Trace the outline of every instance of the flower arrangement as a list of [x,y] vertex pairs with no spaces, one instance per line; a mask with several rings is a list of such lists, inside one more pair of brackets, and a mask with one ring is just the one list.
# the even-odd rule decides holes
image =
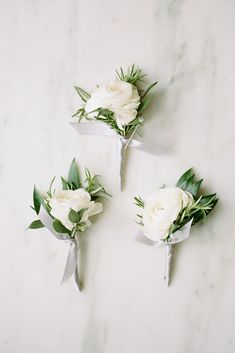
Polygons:
[[74,158],[70,167],[67,180],[61,176],[62,189],[56,190],[52,190],[55,177],[53,179],[47,192],[43,193],[39,192],[34,186],[33,197],[33,206],[31,206],[36,213],[38,218],[30,224],[29,229],[36,229],[46,227],[59,239],[68,241],[70,245],[70,250],[62,282],[66,281],[73,273],[79,289],[82,287],[79,279],[77,265],[77,254],[81,242],[81,238],[91,224],[90,218],[97,215],[103,211],[103,205],[99,200],[103,197],[109,195],[99,181],[97,175],[92,175],[88,169],[85,170],[85,180],[82,184],[75,160]]
[[[119,71],[116,70],[116,80],[109,83],[98,86],[91,94],[76,85],[75,88],[83,103],[73,116],[78,119],[78,123],[82,120],[89,120],[91,124],[76,124],[75,128],[82,134],[103,134],[117,137],[118,145],[118,169],[120,189],[122,190],[123,186],[123,173],[125,156],[127,147],[132,147],[153,153],[155,146],[138,141],[134,137],[135,133],[140,134],[138,130],[144,123],[144,119],[142,115],[151,100],[152,90],[157,82],[152,83],[144,89],[140,88],[143,86],[145,75],[139,67],[134,64],[125,71],[121,67]],[[108,131],[104,132],[99,123],[103,123],[102,127],[106,126]]]
[[76,85],[75,88],[84,104],[77,111],[72,117],[77,117],[80,121],[84,118],[88,120],[95,120],[100,121],[106,124],[118,134],[123,137],[127,137],[131,135],[131,133],[136,132],[139,127],[143,125],[143,119],[141,115],[150,102],[151,96],[150,92],[157,82],[153,83],[144,90],[140,89],[139,85],[143,80],[146,75],[142,73],[142,70],[137,66],[133,64],[130,68],[129,66],[125,72],[121,67],[119,72],[116,69],[116,80],[104,85],[98,86],[91,94]]
[[141,197],[134,197],[135,204],[144,211],[141,215],[137,215],[139,219],[138,223],[143,227],[143,234],[151,243],[161,246],[165,246],[167,258],[164,277],[167,281],[168,285],[170,278],[170,269],[172,253],[172,245],[184,240],[190,235],[190,227],[201,221],[205,220],[208,215],[214,208],[218,201],[216,194],[202,195],[200,193],[200,187],[203,179],[197,181],[192,169],[188,169],[181,177],[175,186],[164,187],[159,189],[144,201]]

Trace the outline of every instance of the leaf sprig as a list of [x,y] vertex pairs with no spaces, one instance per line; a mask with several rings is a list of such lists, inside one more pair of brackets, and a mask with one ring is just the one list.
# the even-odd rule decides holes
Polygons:
[[[149,85],[146,90],[140,89],[139,84],[144,82],[144,78],[148,75],[142,73],[142,71],[137,65],[133,64],[125,71],[121,66],[119,70],[116,70],[117,79],[131,84],[137,88],[140,98],[140,102],[139,106],[137,110],[137,114],[136,118],[127,125],[122,128],[119,127],[114,117],[114,113],[111,111],[100,106],[96,111],[95,120],[100,121],[106,124],[118,134],[125,137],[129,137],[133,132],[138,132],[138,128],[143,125],[143,119],[141,116],[143,112],[149,104],[151,99],[151,93],[152,89],[156,86],[157,82],[155,82]],[[92,119],[86,111],[85,108],[87,102],[92,95],[80,87],[76,86],[75,85],[75,89],[84,104],[71,116],[77,118],[79,122],[83,119],[92,120]]]
[[116,70],[117,78],[121,81],[127,82],[135,86],[137,85],[137,83],[142,81],[143,83],[143,80],[146,76],[146,74],[143,74],[141,69],[137,66],[134,64],[127,68],[126,72],[124,71],[122,67],[121,66],[119,70],[120,71]]

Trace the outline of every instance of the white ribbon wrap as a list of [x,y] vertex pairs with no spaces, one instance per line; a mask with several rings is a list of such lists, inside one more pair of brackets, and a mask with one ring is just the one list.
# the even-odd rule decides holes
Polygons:
[[171,277],[170,277],[172,265],[173,250],[174,244],[176,244],[185,240],[190,236],[190,232],[193,220],[192,218],[188,223],[184,225],[181,229],[176,232],[171,234],[170,236],[170,240],[167,242],[163,240],[159,240],[155,241],[149,239],[142,233],[138,234],[136,238],[136,240],[147,245],[155,246],[160,247],[164,247],[165,253],[165,258],[164,275],[163,277],[165,281],[167,286],[169,286]]
[[90,135],[109,136],[117,138],[118,148],[118,171],[120,190],[124,189],[123,188],[124,163],[125,161],[126,151],[128,147],[135,148],[143,151],[147,153],[156,154],[160,152],[160,147],[154,144],[144,143],[133,138],[133,133],[129,139],[123,137],[118,134],[104,123],[100,122],[90,121],[92,122],[77,123],[79,122],[69,122],[76,130],[79,134],[84,135]]
[[65,240],[69,246],[69,250],[66,263],[64,273],[61,282],[61,284],[68,280],[73,274],[77,285],[79,290],[81,291],[82,289],[81,283],[79,277],[77,261],[78,259],[78,253],[80,246],[79,240],[79,236],[77,233],[74,239],[71,239],[68,235],[56,232],[53,226],[53,221],[52,219],[42,206],[41,205],[40,210],[38,216],[41,221],[46,228],[58,239],[61,240]]

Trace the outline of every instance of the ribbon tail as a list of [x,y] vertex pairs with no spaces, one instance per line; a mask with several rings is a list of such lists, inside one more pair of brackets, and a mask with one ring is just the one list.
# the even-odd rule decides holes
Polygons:
[[79,275],[79,271],[78,266],[76,266],[74,274],[74,278],[76,283],[79,290],[80,291],[82,291],[82,285]]
[[164,279],[166,282],[167,287],[169,286],[170,282],[171,269],[172,263],[173,249],[173,245],[169,244],[168,244],[164,246],[165,250],[165,262],[164,275]]
[[71,276],[76,274],[75,279],[79,289],[79,291],[81,287],[79,283],[78,273],[77,269],[77,265],[78,249],[76,244],[73,240],[70,244],[70,247],[66,263],[64,272],[61,283],[62,284],[68,280]]
[[122,191],[123,190],[124,178],[124,172],[125,156],[126,152],[125,148],[126,144],[124,140],[120,137],[118,137],[118,174],[120,190]]

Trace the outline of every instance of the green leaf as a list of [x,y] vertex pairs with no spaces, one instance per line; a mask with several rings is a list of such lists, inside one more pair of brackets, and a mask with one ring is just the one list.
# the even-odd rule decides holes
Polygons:
[[203,180],[203,179],[200,180],[194,183],[192,183],[187,187],[187,191],[191,193],[192,194],[194,198],[196,198],[200,188],[201,184]]
[[78,172],[77,165],[75,159],[73,159],[73,160],[70,167],[68,178],[68,183],[73,185],[74,189],[79,189],[81,185],[80,178]]
[[69,188],[67,181],[62,177],[61,178],[62,186],[63,190],[68,190]]
[[77,86],[74,87],[76,91],[82,100],[86,103],[89,98],[90,98],[90,94],[81,88]]
[[191,167],[190,169],[185,172],[180,178],[177,183],[176,186],[183,189],[187,188],[192,181],[194,177],[193,171]]
[[30,224],[28,228],[31,229],[37,229],[42,228],[44,227],[43,223],[39,220],[36,220],[34,221]]
[[38,191],[36,187],[37,186],[34,186],[33,197],[34,208],[36,213],[38,214],[40,210],[41,205],[44,203],[43,198],[39,192]]
[[198,203],[199,209],[194,213],[193,224],[195,224],[202,220],[206,220],[205,219],[213,209],[216,205],[218,201],[218,199],[216,196],[216,194],[212,194],[204,196],[203,196]]
[[134,197],[134,202],[135,200],[134,204],[141,208],[144,208],[144,202],[142,198],[140,197]]
[[153,83],[146,89],[146,90],[141,98],[142,100],[150,91],[158,82],[157,81]]
[[56,218],[53,222],[53,226],[56,232],[61,233],[66,233],[70,234],[70,231],[57,219]]
[[138,109],[138,112],[139,114],[143,112],[143,111],[148,105],[151,99],[151,95],[150,94],[147,98],[142,101]]
[[205,206],[215,202],[217,200],[218,202],[218,199],[216,197],[216,193],[208,195],[206,195],[201,198],[198,204],[201,205]]
[[51,182],[49,187],[48,196],[51,197],[52,195],[52,186],[56,177],[54,176]]
[[74,223],[79,223],[81,220],[84,213],[87,209],[84,208],[78,211],[74,211],[76,210],[70,209],[70,211],[68,217],[71,222]]

